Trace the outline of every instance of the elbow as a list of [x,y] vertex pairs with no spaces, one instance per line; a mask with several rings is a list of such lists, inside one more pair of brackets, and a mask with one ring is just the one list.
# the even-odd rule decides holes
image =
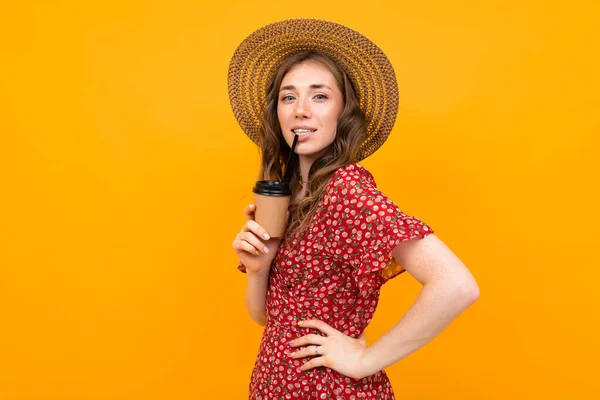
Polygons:
[[480,290],[478,284],[472,276],[467,279],[462,280],[456,285],[457,297],[461,302],[465,304],[465,308],[471,305],[476,302],[479,298],[480,294]]
[[263,327],[267,325],[267,317],[265,312],[264,314],[256,315],[251,315],[251,319],[258,325]]

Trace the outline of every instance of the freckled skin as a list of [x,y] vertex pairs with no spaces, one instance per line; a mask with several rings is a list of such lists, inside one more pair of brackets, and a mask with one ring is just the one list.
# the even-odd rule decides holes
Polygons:
[[[295,126],[307,126],[317,130],[306,141],[298,141],[295,151],[299,156],[300,167],[303,178],[306,182],[311,164],[323,155],[336,136],[337,122],[343,110],[343,96],[337,84],[333,75],[328,68],[317,62],[311,61],[296,65],[288,71],[282,81],[278,98],[277,113],[283,136],[287,144],[291,147],[295,136],[292,130]],[[322,87],[311,87],[318,84]],[[294,88],[284,89],[291,86]]]

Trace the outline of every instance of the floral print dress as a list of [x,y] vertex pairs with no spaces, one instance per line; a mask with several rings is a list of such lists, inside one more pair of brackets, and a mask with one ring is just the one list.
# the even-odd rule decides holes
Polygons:
[[[405,271],[392,257],[392,251],[399,242],[417,237],[421,238],[434,232],[427,224],[402,212],[395,203],[377,189],[374,178],[365,167],[355,163],[338,169],[332,176],[322,195],[316,212],[306,230],[281,243],[271,267],[266,302],[267,320],[249,385],[251,400],[284,399],[395,399],[388,377],[383,370],[359,380],[347,377],[327,367],[318,367],[303,372],[298,369],[311,358],[291,359],[289,341],[311,333],[324,336],[319,330],[298,327],[297,322],[308,319],[320,319],[339,331],[357,339],[371,320],[376,309],[382,284]],[[245,266],[240,262],[238,269],[245,273]]]

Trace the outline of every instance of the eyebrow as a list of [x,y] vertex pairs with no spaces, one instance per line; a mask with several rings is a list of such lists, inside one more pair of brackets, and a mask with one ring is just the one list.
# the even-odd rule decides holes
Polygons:
[[[328,85],[324,84],[311,84],[309,87],[309,88],[314,89],[319,89],[326,88],[330,90],[332,90]],[[286,90],[295,90],[296,88],[295,86],[291,85],[288,85],[281,87],[280,92]]]

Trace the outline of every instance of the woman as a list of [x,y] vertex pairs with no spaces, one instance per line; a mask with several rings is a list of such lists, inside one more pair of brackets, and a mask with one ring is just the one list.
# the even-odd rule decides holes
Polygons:
[[[260,179],[281,180],[284,167],[292,169],[290,185],[293,191],[286,231],[282,238],[270,238],[267,231],[254,221],[254,205],[249,205],[244,210],[247,220],[233,242],[233,248],[240,260],[239,269],[247,274],[246,307],[251,318],[265,328],[250,384],[250,399],[324,399],[395,398],[384,369],[426,344],[479,297],[479,289],[470,272],[425,222],[403,213],[394,202],[378,190],[373,176],[358,162],[381,146],[391,131],[397,112],[397,85],[391,65],[380,49],[359,33],[336,23],[309,19],[283,21],[263,27],[248,37],[236,50],[229,69],[230,97],[235,114],[243,129],[261,147],[262,161]],[[406,270],[423,284],[423,289],[413,305],[393,328],[368,348],[363,334],[375,311],[382,285]],[[300,136],[290,165],[285,167],[295,135]]]

